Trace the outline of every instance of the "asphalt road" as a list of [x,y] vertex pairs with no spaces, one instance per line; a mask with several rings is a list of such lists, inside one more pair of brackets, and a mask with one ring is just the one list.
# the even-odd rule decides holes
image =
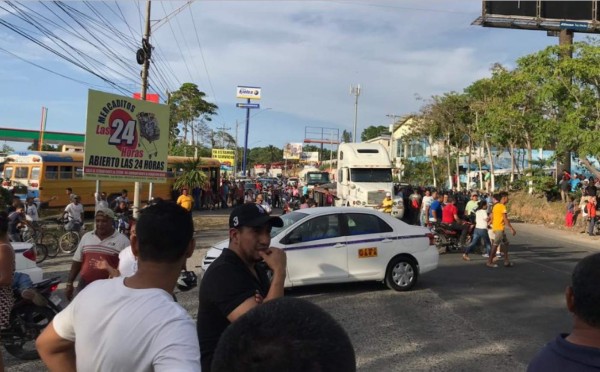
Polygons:
[[[568,332],[571,326],[571,319],[564,306],[564,290],[569,281],[571,271],[579,259],[600,249],[600,241],[595,238],[528,224],[515,224],[518,234],[511,239],[514,267],[492,269],[485,267],[483,258],[473,255],[471,263],[463,261],[459,253],[440,256],[440,266],[436,271],[423,275],[415,289],[407,293],[396,293],[377,283],[359,283],[304,287],[286,291],[286,295],[303,297],[319,305],[331,313],[347,330],[355,347],[359,371],[516,371],[523,370],[536,351],[560,332]],[[227,237],[226,229],[199,232],[197,250],[188,263],[188,268],[198,265],[206,249],[213,243]],[[47,276],[60,275],[65,279],[69,266],[70,257],[61,256],[42,264]],[[3,350],[8,371],[36,371],[44,369],[41,362],[22,362],[11,357]],[[180,302],[195,319],[197,311],[197,290],[176,294]]]

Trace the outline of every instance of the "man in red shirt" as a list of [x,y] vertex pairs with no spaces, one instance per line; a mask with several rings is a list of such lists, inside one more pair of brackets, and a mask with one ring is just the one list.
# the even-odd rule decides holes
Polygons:
[[468,225],[464,223],[458,216],[458,210],[455,204],[455,200],[453,196],[449,196],[447,203],[442,210],[442,223],[450,226],[452,230],[460,231],[460,245],[464,247],[465,245],[468,229]]

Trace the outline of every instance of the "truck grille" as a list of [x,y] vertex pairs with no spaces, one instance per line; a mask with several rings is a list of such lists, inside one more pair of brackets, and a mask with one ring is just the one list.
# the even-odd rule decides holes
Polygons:
[[369,191],[367,197],[367,204],[370,205],[377,205],[381,204],[385,197],[386,192],[384,191]]

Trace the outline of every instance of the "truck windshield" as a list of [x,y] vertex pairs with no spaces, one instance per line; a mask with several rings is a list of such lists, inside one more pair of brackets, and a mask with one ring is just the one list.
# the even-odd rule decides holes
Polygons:
[[350,180],[354,182],[392,182],[392,178],[391,169],[388,168],[384,169],[362,168],[352,168],[350,171]]
[[308,173],[307,176],[307,185],[311,185],[322,184],[330,183],[329,173],[325,172],[321,173]]

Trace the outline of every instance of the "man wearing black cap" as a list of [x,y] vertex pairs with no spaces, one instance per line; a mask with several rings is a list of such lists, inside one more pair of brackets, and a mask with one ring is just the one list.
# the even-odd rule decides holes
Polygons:
[[[253,308],[263,303],[283,296],[286,271],[286,258],[284,250],[270,247],[271,238],[270,233],[272,227],[283,227],[283,221],[278,217],[270,217],[260,205],[252,203],[236,207],[232,212],[229,219],[229,246],[209,267],[202,278],[199,294],[199,305],[197,327],[200,344],[202,371],[210,371],[213,354],[221,335],[228,325]],[[263,260],[274,273],[270,282],[266,270],[263,265],[256,265]]]

